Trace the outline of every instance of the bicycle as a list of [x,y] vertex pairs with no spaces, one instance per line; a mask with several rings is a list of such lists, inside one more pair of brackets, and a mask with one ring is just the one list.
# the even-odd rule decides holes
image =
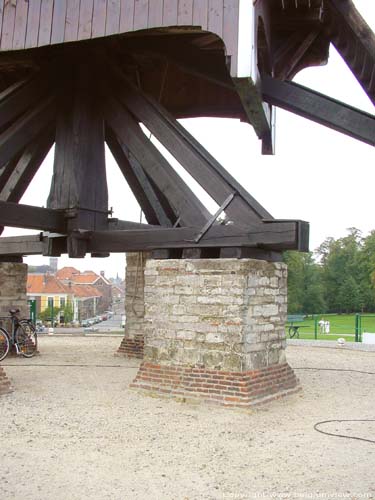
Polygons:
[[11,332],[9,333],[7,329],[2,326],[0,328],[0,361],[2,361],[7,355],[11,347],[14,346],[16,350],[17,355],[21,355],[28,358],[33,357],[37,350],[37,337],[36,330],[30,319],[19,319],[16,315],[20,312],[18,308],[9,310],[10,316],[0,317],[0,320],[10,320],[11,324]]

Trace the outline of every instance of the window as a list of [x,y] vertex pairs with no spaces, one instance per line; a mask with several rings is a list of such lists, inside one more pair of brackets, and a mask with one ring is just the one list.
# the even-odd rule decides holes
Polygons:
[[66,304],[65,303],[65,298],[61,297],[63,298],[60,298],[60,308],[64,308]]
[[48,307],[51,308],[54,306],[54,298],[52,297],[48,297]]

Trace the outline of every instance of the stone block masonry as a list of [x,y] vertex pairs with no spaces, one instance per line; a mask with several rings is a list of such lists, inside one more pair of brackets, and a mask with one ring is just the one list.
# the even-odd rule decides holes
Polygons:
[[125,281],[126,285],[125,310],[126,319],[125,328],[125,335],[116,354],[121,355],[131,358],[136,358],[143,359],[144,341],[144,315],[145,311],[144,292],[144,274],[146,262],[149,258],[149,254],[145,252],[127,253],[126,258],[127,263],[126,268],[126,277]]
[[[27,279],[27,265],[22,263],[0,262],[0,316],[9,316],[9,309],[19,309],[21,317],[28,317],[28,311],[26,291]],[[10,383],[6,376],[4,369],[0,365],[0,395],[10,392]],[[0,325],[3,325],[9,329],[9,323],[5,320],[0,320]]]
[[285,324],[287,312],[287,270],[285,264],[249,259],[184,259],[180,260],[148,260],[146,265],[144,289],[145,311],[143,326],[145,332],[144,361],[131,387],[153,393],[213,402],[229,406],[246,407],[286,395],[299,389],[298,381],[285,359]]

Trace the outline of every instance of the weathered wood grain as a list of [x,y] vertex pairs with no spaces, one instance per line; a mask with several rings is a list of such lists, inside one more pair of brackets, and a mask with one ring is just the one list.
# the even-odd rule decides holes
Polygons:
[[120,32],[127,32],[133,30],[134,18],[134,0],[121,0],[120,24]]
[[19,202],[33,178],[52,146],[54,139],[54,131],[48,126],[48,130],[44,131],[35,141],[27,147],[18,161],[7,181],[0,191],[0,200],[2,201]]
[[135,158],[130,156],[129,152],[124,145],[121,145],[113,132],[108,130],[106,136],[106,141],[120,169],[137,200],[149,224],[154,224],[169,227],[173,225],[168,217],[142,167]]
[[40,21],[38,41],[38,46],[42,46],[50,44],[51,38],[52,27],[53,11],[54,0],[42,0],[41,7]]
[[0,46],[1,50],[12,50],[14,32],[16,11],[16,5],[12,2],[9,1],[4,3],[3,20],[2,35],[1,40],[1,44]]
[[164,0],[163,5],[163,26],[175,26],[177,25],[178,15],[178,4],[177,0]]
[[231,55],[231,74],[237,74],[238,57],[239,27],[239,4],[238,0],[224,0],[224,4],[223,6],[224,10],[223,15],[223,40],[224,40],[228,55]]
[[22,0],[17,2],[16,9],[15,26],[14,30],[13,43],[13,49],[18,50],[23,49],[25,45],[27,24],[28,10],[28,3],[26,0]]
[[78,29],[79,15],[78,15],[80,8],[80,0],[67,0],[67,9],[65,23],[65,28],[64,41],[67,42],[72,41],[76,41],[78,36]]
[[202,147],[168,112],[152,99],[146,96],[137,89],[123,86],[119,92],[118,97],[146,127],[151,131],[166,148],[220,206],[231,193],[236,193],[237,195],[225,212],[236,221],[245,223],[258,221],[264,218],[271,218],[270,214]]
[[93,38],[97,37],[101,37],[105,35],[106,18],[107,0],[94,0],[93,16],[92,25],[92,36]]
[[38,136],[42,129],[43,129],[55,118],[55,107],[54,98],[50,97],[41,101],[36,107],[23,115],[18,119],[7,129],[0,135],[0,166],[4,165],[18,154],[26,146]]
[[40,21],[41,0],[29,0],[29,4],[27,26],[26,39],[25,48],[32,48],[37,46],[38,44],[39,27]]
[[149,3],[149,0],[135,0],[134,11],[134,20],[133,29],[135,30],[146,29],[148,26]]
[[[27,235],[29,236],[24,236],[4,237],[0,238],[0,256],[9,255],[35,255],[42,254],[43,250],[43,242],[39,235]],[[1,234],[1,227],[0,232]]]
[[44,208],[15,203],[0,201],[0,225],[14,227],[18,227],[56,232],[64,232],[66,228],[64,214],[60,212]]
[[92,0],[81,0],[81,3],[79,15],[78,38],[80,40],[89,39],[92,35],[93,9],[94,5]]
[[65,29],[65,25],[67,9],[67,0],[59,0],[54,2],[53,17],[52,23],[51,42],[52,44],[57,43],[62,43],[64,40]]
[[149,5],[148,27],[151,28],[155,27],[162,26],[163,20],[163,0],[150,0]]
[[217,34],[221,37],[223,36],[224,4],[224,0],[209,0],[208,9],[208,30],[213,32]]
[[119,33],[120,19],[120,13],[121,5],[119,0],[107,0],[107,5],[106,28],[106,35],[110,35]]
[[4,2],[4,0],[0,0],[0,39],[2,34],[3,18]]
[[147,138],[138,124],[127,110],[111,97],[111,91],[107,91],[103,108],[106,120],[115,133],[120,143],[125,145],[135,157],[148,175],[166,196],[176,212],[181,218],[182,225],[204,224],[208,220],[210,215],[206,209],[182,179],[178,175],[153,144]]
[[194,0],[193,17],[193,24],[196,26],[201,26],[203,30],[207,30],[208,28],[208,1],[210,0]]
[[193,0],[178,0],[178,17],[177,21],[178,25],[185,25],[189,26],[193,24]]

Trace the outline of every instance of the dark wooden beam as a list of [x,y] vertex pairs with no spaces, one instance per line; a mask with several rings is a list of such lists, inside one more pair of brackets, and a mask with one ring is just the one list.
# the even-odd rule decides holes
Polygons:
[[49,207],[55,209],[75,209],[68,225],[68,229],[106,229],[108,214],[108,195],[105,164],[104,137],[104,122],[100,110],[99,100],[95,91],[96,76],[86,64],[67,67],[66,74],[62,75],[58,92],[58,106],[54,168],[53,178],[48,203]]
[[[121,145],[112,130],[107,127],[106,137],[106,141],[120,169],[137,200],[146,218],[149,223],[168,227],[172,227],[172,222],[164,209],[142,167],[136,159],[130,153],[124,144]],[[176,219],[175,213],[172,219]]]
[[308,251],[306,244],[306,233],[308,233],[308,224],[300,221],[280,222],[276,221],[268,224],[263,223],[251,226],[247,229],[230,225],[221,225],[213,226],[207,234],[198,243],[194,241],[200,229],[194,228],[159,229],[154,230],[114,231],[96,232],[87,235],[88,241],[88,250],[92,252],[100,251],[117,252],[143,251],[157,249],[168,249],[210,247],[251,247],[277,251],[292,250]]
[[274,56],[274,61],[275,75],[278,79],[283,80],[287,79],[292,80],[295,74],[298,69],[298,65],[317,38],[322,31],[322,27],[306,32],[306,29],[293,32],[286,40],[281,47],[279,47]]
[[283,82],[263,75],[262,82],[262,91],[264,100],[272,104],[345,134],[373,146],[375,145],[375,116],[357,109],[353,107],[295,83],[289,82]]
[[111,230],[122,230],[143,229],[145,230],[150,229],[156,229],[160,228],[160,225],[155,225],[139,223],[131,221],[125,221],[114,218],[112,219],[108,219],[108,229]]
[[38,137],[42,130],[46,128],[48,124],[52,122],[55,116],[55,105],[53,97],[48,97],[20,117],[8,128],[0,135],[0,167],[3,166],[13,159],[29,144]]
[[19,202],[53,144],[54,138],[54,131],[49,126],[47,130],[42,132],[40,136],[26,148],[20,158],[15,164],[12,173],[2,187],[0,181],[0,200],[3,201]]
[[199,200],[183,180],[178,175],[158,150],[145,135],[139,125],[126,108],[119,102],[112,98],[110,89],[104,89],[103,106],[103,112],[107,122],[110,127],[115,133],[120,145],[129,150],[132,155],[136,158],[146,173],[159,188],[161,192],[165,195],[171,205],[180,218],[183,225],[204,224],[209,218],[210,214]]
[[27,205],[9,202],[0,201],[0,225],[5,226],[51,231],[61,233],[66,231],[66,223],[64,213],[55,210]]
[[39,235],[31,235],[27,236],[5,237],[0,237],[0,256],[10,255],[16,256],[39,255],[43,255],[43,238]]
[[226,210],[226,214],[236,222],[243,223],[256,222],[263,218],[271,216],[199,143],[177,120],[153,99],[145,95],[142,91],[127,83],[125,79],[118,76],[121,82],[120,86],[115,90],[118,98],[150,131],[167,149],[187,171],[220,206],[230,194],[236,193],[236,197]]
[[35,106],[45,93],[47,88],[46,74],[44,77],[35,76],[26,81],[24,80],[12,85],[0,93],[0,129],[5,125],[14,121],[19,116],[29,109]]

